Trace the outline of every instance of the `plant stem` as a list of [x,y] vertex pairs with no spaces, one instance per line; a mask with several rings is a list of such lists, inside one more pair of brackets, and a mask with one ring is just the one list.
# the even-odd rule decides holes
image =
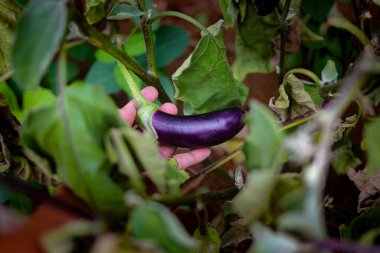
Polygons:
[[4,82],[5,81],[11,77],[14,73],[14,69],[11,69],[7,71],[2,75],[0,77],[0,83]]
[[148,73],[154,75],[152,76],[158,77],[158,72],[156,63],[156,59],[154,47],[153,33],[152,29],[152,25],[149,21],[148,23],[150,12],[150,10],[147,10],[145,2],[145,0],[139,0],[137,1],[139,9],[144,12],[144,14],[141,18],[141,27],[144,37],[147,53]]
[[136,61],[125,52],[112,43],[84,20],[80,17],[74,13],[73,17],[75,18],[76,23],[85,35],[88,36],[88,43],[106,52],[111,55],[122,64],[129,69],[148,85],[152,85],[158,90],[159,94],[159,100],[162,102],[169,102],[170,99],[157,78],[148,74]]
[[161,196],[153,197],[153,200],[169,206],[191,205],[197,202],[208,203],[214,201],[228,200],[234,197],[239,191],[237,188],[233,187],[231,188],[230,188],[218,191],[191,195],[184,195],[186,196],[181,195],[175,196],[171,195],[165,196]]
[[319,90],[321,86],[320,84],[320,80],[318,76],[313,72],[309,70],[301,68],[296,68],[289,71],[285,74],[284,79],[286,79],[289,75],[294,74],[302,74],[308,77],[313,80],[313,81],[316,85]]
[[280,54],[279,73],[279,80],[280,80],[279,84],[281,84],[284,76],[285,70],[285,61],[286,51],[285,53],[286,45],[286,40],[287,26],[286,19],[288,14],[291,1],[292,0],[286,0],[282,13],[279,19],[280,23]]
[[62,48],[59,54],[57,66],[57,75],[58,91],[58,95],[63,99],[65,87],[66,87],[67,79],[67,75],[66,56],[66,52],[65,48]]

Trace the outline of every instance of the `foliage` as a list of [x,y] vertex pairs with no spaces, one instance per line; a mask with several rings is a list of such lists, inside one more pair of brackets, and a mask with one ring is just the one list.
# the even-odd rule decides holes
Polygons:
[[[216,11],[221,19],[212,24],[199,17],[190,17],[185,12],[167,11],[156,8],[162,1],[46,0],[25,1],[7,0],[0,3],[0,208],[1,215],[0,251],[9,252],[25,245],[29,250],[41,246],[45,252],[290,252],[379,252],[379,236],[378,207],[380,186],[379,85],[380,75],[378,27],[380,8],[378,1],[282,0],[270,14],[260,17],[251,0],[220,0]],[[162,158],[163,149],[152,128],[152,110],[169,101],[176,103],[182,114],[196,114],[234,107],[248,109],[244,117],[245,129],[234,138],[220,145],[212,147],[212,155],[205,161],[189,169],[180,170],[176,159],[188,150],[176,150],[172,159]],[[122,121],[118,109],[131,99],[135,99],[136,123],[131,126]],[[153,84],[159,91],[159,99],[151,103],[144,99],[138,90]],[[260,76],[272,77],[273,83],[264,83],[270,88],[271,99],[263,100],[256,82],[262,82]],[[354,8],[356,17],[362,23],[354,24],[347,13],[340,11]],[[173,19],[188,22],[191,26],[176,23]],[[18,240],[3,240],[4,235]],[[236,49],[229,52],[231,41]],[[174,1],[167,1],[168,6],[174,6]],[[189,154],[196,159],[197,152]]]

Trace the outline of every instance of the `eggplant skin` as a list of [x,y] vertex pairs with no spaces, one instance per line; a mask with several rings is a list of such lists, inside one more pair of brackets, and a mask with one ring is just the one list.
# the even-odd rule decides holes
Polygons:
[[253,2],[254,8],[257,13],[259,16],[263,16],[267,15],[272,12],[273,12],[275,8],[278,4],[280,0],[253,0]]
[[160,142],[172,145],[178,147],[193,148],[213,146],[224,142],[230,139],[238,133],[244,127],[243,118],[246,112],[239,108],[230,108],[197,115],[173,115],[160,111],[155,112],[152,119],[153,126],[156,131]]

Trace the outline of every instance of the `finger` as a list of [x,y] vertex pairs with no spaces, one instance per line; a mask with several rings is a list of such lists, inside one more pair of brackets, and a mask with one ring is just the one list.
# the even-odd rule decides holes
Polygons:
[[161,156],[166,159],[171,158],[176,149],[175,147],[168,145],[160,145],[160,148],[159,148]]
[[173,103],[169,103],[167,102],[160,106],[160,110],[169,114],[177,115],[176,114],[178,113],[178,109],[177,108]]
[[[135,103],[135,99],[130,100],[125,106],[120,109],[119,108],[119,113],[122,119],[129,124],[132,125],[135,119],[136,115]],[[151,86],[149,86],[140,91],[141,92],[143,97],[152,102],[157,99],[158,95],[158,93],[157,89]]]
[[206,159],[211,153],[211,150],[208,148],[202,148],[200,149],[196,149],[191,151],[191,152],[179,154],[174,155],[173,158],[177,161],[179,169],[184,169],[199,163]]

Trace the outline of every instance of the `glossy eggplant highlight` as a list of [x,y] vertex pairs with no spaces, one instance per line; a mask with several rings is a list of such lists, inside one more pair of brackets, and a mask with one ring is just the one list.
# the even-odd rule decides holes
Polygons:
[[245,112],[239,108],[229,108],[227,109],[221,110],[203,114],[181,116],[168,114],[161,111],[156,111],[153,116],[152,121],[153,126],[157,134],[159,141],[165,143],[178,147],[192,148],[213,146],[224,142],[230,139],[238,133],[244,127],[243,118]]

